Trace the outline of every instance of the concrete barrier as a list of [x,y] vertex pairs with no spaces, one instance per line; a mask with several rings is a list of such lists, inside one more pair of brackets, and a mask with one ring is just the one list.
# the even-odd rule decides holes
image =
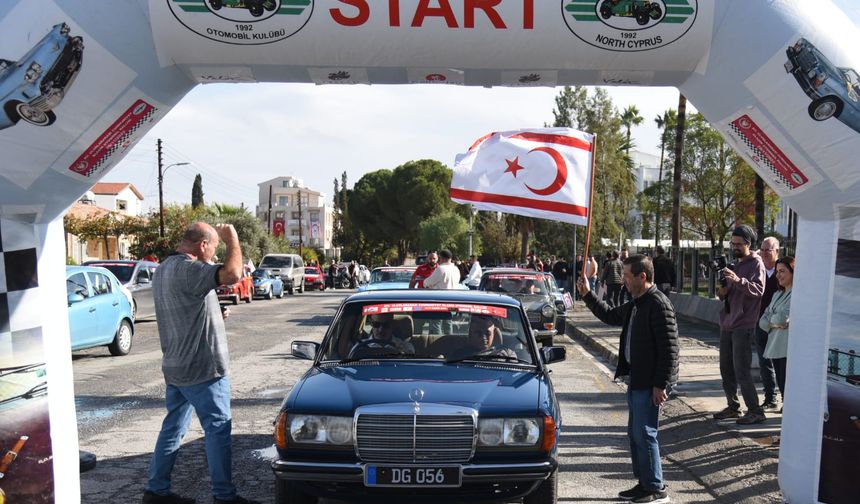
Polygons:
[[688,294],[671,292],[670,298],[678,315],[697,321],[719,326],[719,313],[724,303],[718,299],[699,296],[695,296]]

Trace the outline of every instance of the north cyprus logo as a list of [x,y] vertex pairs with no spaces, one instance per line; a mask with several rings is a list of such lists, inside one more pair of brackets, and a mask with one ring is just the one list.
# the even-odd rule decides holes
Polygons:
[[306,25],[313,11],[314,0],[166,0],[169,8],[178,21],[187,28],[204,37],[220,42],[242,45],[257,45],[277,42],[297,33]]
[[698,9],[697,0],[562,0],[562,10],[565,21],[572,33],[585,42],[598,48],[621,52],[630,52],[651,50],[668,45],[684,36],[694,23]]

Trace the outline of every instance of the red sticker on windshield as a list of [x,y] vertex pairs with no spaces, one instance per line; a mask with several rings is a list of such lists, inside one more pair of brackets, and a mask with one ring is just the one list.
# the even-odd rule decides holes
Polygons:
[[452,303],[425,303],[389,303],[373,305],[365,305],[362,310],[362,315],[368,315],[388,313],[425,312],[448,312],[452,311],[495,316],[505,318],[507,317],[507,309],[500,307],[474,304]]
[[489,278],[492,279],[505,280],[503,279],[522,280],[536,280],[540,278],[535,274],[527,275],[529,274],[500,274],[498,275],[490,275]]

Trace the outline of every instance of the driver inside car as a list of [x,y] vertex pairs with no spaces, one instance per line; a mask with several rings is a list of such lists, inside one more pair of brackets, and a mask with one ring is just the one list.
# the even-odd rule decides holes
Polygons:
[[469,325],[469,330],[466,344],[454,350],[448,357],[450,359],[461,359],[476,356],[485,356],[518,358],[515,351],[505,346],[494,346],[494,343],[499,343],[496,339],[500,336],[501,332],[497,327],[495,319],[491,316],[483,315],[472,315]]
[[370,315],[369,320],[371,327],[369,338],[363,339],[356,343],[350,351],[351,356],[357,348],[383,348],[387,346],[393,347],[393,351],[414,354],[415,350],[411,342],[403,340],[394,336],[394,323],[393,314],[386,314]]

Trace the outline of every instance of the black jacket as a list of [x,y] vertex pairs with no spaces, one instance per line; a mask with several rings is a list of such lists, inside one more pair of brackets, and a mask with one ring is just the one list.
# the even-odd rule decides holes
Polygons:
[[[648,291],[638,298],[617,307],[613,308],[597,298],[594,292],[589,292],[584,298],[585,303],[595,316],[606,324],[622,327],[618,361],[615,377],[630,375],[630,388],[638,390],[655,387],[665,389],[677,380],[679,355],[678,334],[674,308],[669,299],[653,285]],[[626,360],[624,350],[626,343],[629,321],[634,305],[638,311],[633,322],[635,338],[631,342],[631,355],[632,365]]]
[[658,285],[668,283],[674,286],[676,282],[676,275],[674,262],[664,254],[662,255],[658,255],[653,259],[654,275],[654,283]]

